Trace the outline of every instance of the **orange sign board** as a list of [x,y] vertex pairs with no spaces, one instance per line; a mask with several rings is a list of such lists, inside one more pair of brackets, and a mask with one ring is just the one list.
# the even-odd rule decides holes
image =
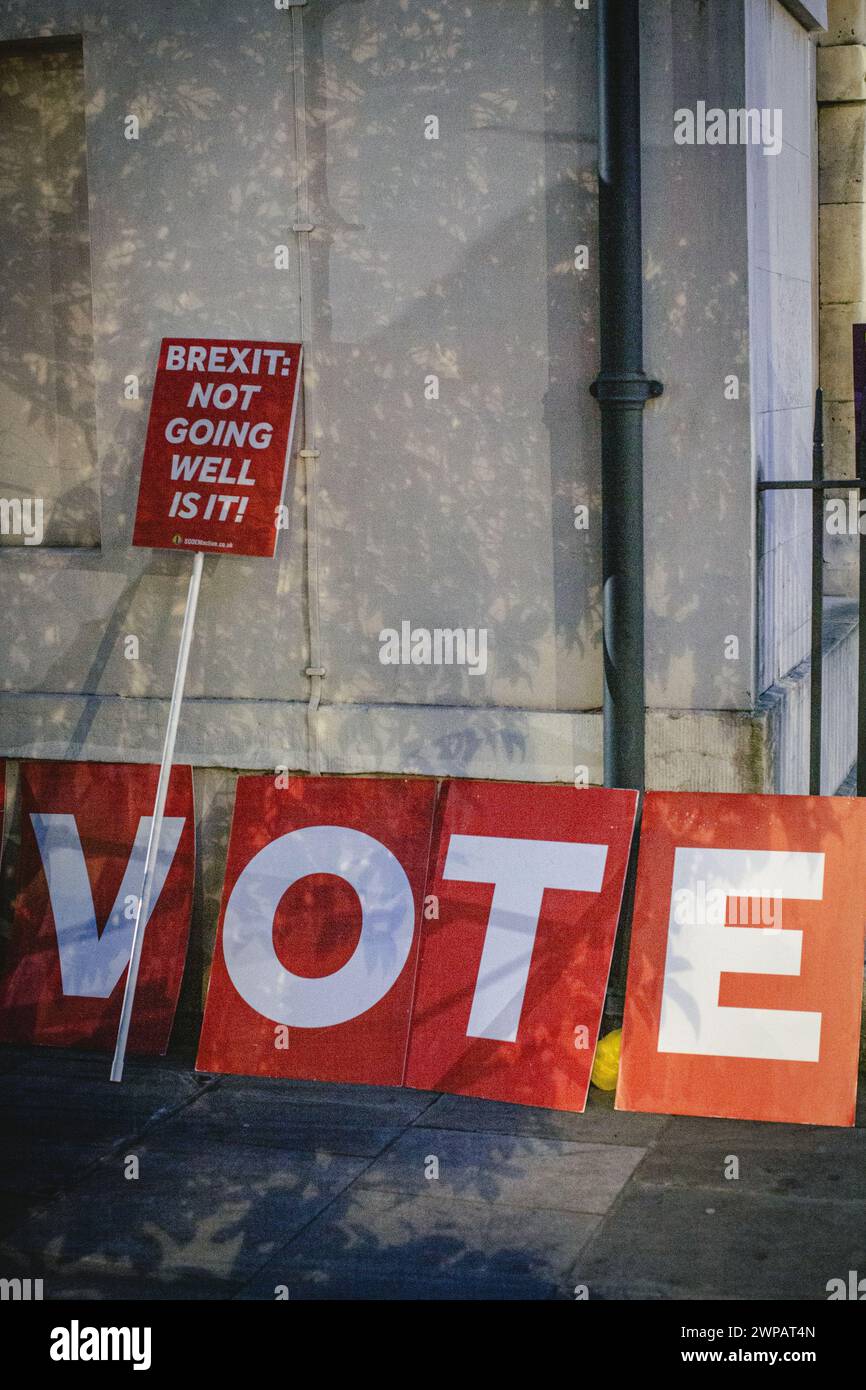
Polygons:
[[854,1124],[866,913],[866,803],[857,799],[709,794],[649,793],[644,809],[623,1032],[623,1056],[616,1101],[618,1109],[847,1126]]

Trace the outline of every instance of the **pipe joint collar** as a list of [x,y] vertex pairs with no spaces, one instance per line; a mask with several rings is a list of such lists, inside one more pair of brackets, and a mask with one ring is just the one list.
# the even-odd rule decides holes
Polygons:
[[589,389],[592,396],[601,403],[613,403],[631,406],[643,406],[647,400],[660,397],[664,389],[662,382],[646,377],[644,373],[624,373],[606,372],[600,373]]

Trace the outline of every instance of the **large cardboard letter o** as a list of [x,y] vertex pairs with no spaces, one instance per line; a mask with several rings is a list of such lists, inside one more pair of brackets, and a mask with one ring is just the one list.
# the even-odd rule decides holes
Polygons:
[[[339,826],[307,826],[278,837],[255,855],[237,879],[224,913],[223,948],[226,967],[236,990],[252,1008],[273,1021],[300,1028],[321,1028],[343,1023],[363,1013],[379,1002],[399,977],[412,946],[415,909],[411,885],[399,861],[381,842],[362,832]],[[280,900],[295,882],[312,874],[331,874],[342,878],[356,891],[362,910],[362,930],[355,950],[346,964],[329,976],[311,979],[292,974],[281,962],[274,947],[273,923]]]

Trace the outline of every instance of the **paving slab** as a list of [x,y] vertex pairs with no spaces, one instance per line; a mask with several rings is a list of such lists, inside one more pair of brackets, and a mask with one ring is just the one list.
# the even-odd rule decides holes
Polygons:
[[[287,1104],[346,1106],[353,1109],[366,1108],[372,1111],[398,1117],[400,1123],[408,1123],[412,1117],[422,1112],[438,1099],[438,1093],[414,1090],[408,1088],[312,1081],[281,1078],[211,1075],[208,1079],[214,1089],[223,1095],[237,1094],[249,1100],[259,1098],[270,1103],[276,1098]],[[202,1079],[205,1074],[195,1074]]]
[[33,1276],[43,1273],[78,1279],[92,1271],[119,1278],[204,1279],[239,1280],[253,1271],[320,1212],[361,1171],[363,1160],[327,1155],[286,1154],[266,1148],[222,1145],[194,1159],[154,1144],[138,1148],[139,1179],[125,1179],[123,1154],[103,1163],[73,1190],[27,1216],[0,1245],[3,1269],[13,1260]]
[[39,1204],[39,1198],[33,1197],[28,1194],[14,1191],[2,1191],[0,1195],[0,1239],[15,1227],[33,1208]]
[[[639,1169],[638,1181],[658,1186],[690,1187],[812,1199],[866,1202],[866,1130],[787,1125],[753,1124],[722,1120],[697,1120],[675,1119],[664,1132]],[[726,1171],[738,1171],[737,1178],[725,1177]],[[737,1168],[729,1161],[736,1158]]]
[[0,1192],[7,1194],[16,1193],[30,1197],[46,1197],[69,1185],[109,1151],[112,1146],[71,1142],[59,1142],[47,1144],[41,1139],[4,1133],[0,1149]]
[[593,1214],[556,1211],[530,1211],[498,1204],[434,1196],[422,1201],[402,1193],[380,1193],[352,1186],[260,1271],[245,1291],[246,1297],[272,1297],[275,1285],[286,1285],[291,1295],[294,1280],[301,1279],[307,1288],[315,1284],[359,1290],[375,1287],[411,1286],[421,1298],[425,1288],[451,1287],[450,1297],[458,1297],[460,1288],[477,1290],[482,1286],[492,1292],[499,1286],[534,1286],[539,1297],[567,1289],[567,1272],[601,1219]]
[[379,1154],[402,1131],[389,1128],[368,1128],[362,1124],[328,1123],[328,1117],[313,1117],[303,1113],[291,1121],[277,1117],[261,1125],[220,1123],[205,1115],[188,1119],[183,1117],[165,1122],[159,1129],[165,1143],[180,1152],[195,1154],[204,1146],[241,1143],[257,1147],[314,1154],[320,1152],[369,1159]]
[[352,1265],[345,1267],[331,1265],[312,1268],[295,1267],[287,1277],[284,1267],[270,1265],[236,1293],[234,1299],[242,1301],[275,1301],[278,1285],[281,1298],[291,1301],[549,1301],[572,1296],[559,1284],[546,1280],[543,1276],[519,1278],[465,1274],[448,1277],[410,1269],[396,1273]]
[[592,1092],[585,1113],[577,1114],[461,1096],[443,1095],[424,1114],[421,1122],[428,1127],[441,1126],[446,1129],[519,1134],[584,1142],[636,1145],[647,1145],[663,1132],[671,1117],[645,1114],[628,1114],[613,1110],[613,1095]]
[[[162,1127],[147,1142],[133,1143],[100,1162],[75,1184],[75,1197],[124,1201],[159,1193],[171,1194],[185,1202],[208,1192],[227,1196],[242,1193],[247,1182],[304,1194],[321,1191],[329,1198],[363,1172],[367,1162],[364,1158],[337,1156],[324,1152],[312,1153],[239,1143],[183,1153],[164,1142]],[[136,1161],[137,1178],[126,1177],[132,1156]]]
[[[598,1299],[826,1299],[826,1282],[855,1269],[866,1275],[866,1131],[616,1113],[612,1096],[593,1091],[584,1115],[392,1088],[197,1074],[176,1059],[131,1059],[123,1085],[109,1083],[104,1055],[43,1049],[6,1049],[0,1052],[0,1269],[6,1277],[43,1277],[46,1299],[269,1299],[285,1284],[291,1299],[572,1299],[579,1283]],[[725,1179],[725,1159],[739,1159],[739,1179]],[[139,1178],[125,1178],[125,1159],[136,1154]],[[426,1177],[430,1157],[438,1159],[438,1178]]]
[[542,1138],[411,1127],[359,1177],[355,1187],[402,1193],[425,1200],[438,1201],[451,1198],[490,1202],[528,1209],[605,1213],[646,1153],[645,1148],[569,1142]]
[[652,1187],[632,1182],[572,1271],[572,1282],[588,1284],[590,1298],[695,1297],[737,1299],[826,1299],[826,1282],[854,1268],[866,1272],[866,1224],[861,1213],[855,1217],[851,1202],[803,1201],[728,1192]]
[[27,1054],[25,1050],[0,1044],[0,1074],[4,1074],[13,1072],[18,1069]]
[[217,1086],[201,1095],[174,1118],[169,1118],[159,1127],[164,1142],[194,1149],[203,1145],[239,1142],[280,1148],[371,1156],[378,1153],[429,1105],[428,1099],[416,1097],[407,1102],[392,1096],[377,1097],[366,1088],[353,1088],[354,1096],[339,1096],[330,1102],[325,1092],[301,1092],[278,1087],[270,1089]]
[[106,1079],[80,1078],[73,1080],[62,1074],[31,1074],[19,1072],[0,1076],[0,1112],[4,1117],[4,1135],[45,1139],[52,1142],[100,1142],[120,1139],[139,1132],[156,1119],[199,1095],[201,1089],[196,1080],[187,1073],[163,1071],[119,1085]]
[[[14,1047],[0,1045],[0,1070],[16,1071],[22,1075],[59,1077],[108,1081],[112,1056],[104,1050],[56,1048],[42,1046]],[[132,1087],[136,1082],[159,1081],[162,1077],[181,1076],[194,1087],[209,1082],[211,1078],[195,1073],[189,1065],[174,1057],[144,1056],[140,1054],[129,1054],[125,1061],[123,1082],[111,1083],[115,1090],[121,1091]],[[9,1066],[2,1065],[5,1058]]]
[[199,1273],[190,1278],[155,1275],[151,1277],[119,1274],[91,1270],[78,1274],[74,1272],[50,1273],[43,1278],[43,1301],[123,1302],[160,1301],[200,1301],[227,1300],[235,1297],[242,1285],[241,1281],[215,1278]]

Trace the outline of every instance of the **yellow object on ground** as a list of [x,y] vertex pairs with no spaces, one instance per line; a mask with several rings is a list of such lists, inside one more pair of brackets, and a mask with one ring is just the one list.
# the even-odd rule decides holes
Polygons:
[[617,1082],[621,1049],[622,1029],[616,1029],[606,1034],[598,1043],[590,1080],[601,1091],[615,1091]]

